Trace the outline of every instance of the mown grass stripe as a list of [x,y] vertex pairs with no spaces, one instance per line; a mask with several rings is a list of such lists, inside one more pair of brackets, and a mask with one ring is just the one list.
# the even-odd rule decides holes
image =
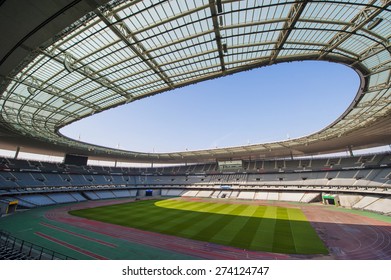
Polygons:
[[[216,203],[208,203],[192,202],[188,202],[188,204],[181,206],[183,205],[175,205],[175,207],[173,207],[173,209],[177,210],[192,211],[205,212],[212,211],[212,213],[217,206]],[[159,207],[161,206],[157,204]]]
[[225,205],[224,203],[224,209],[222,206],[221,209],[223,212],[228,213],[227,215],[213,214],[210,215],[208,219],[209,220],[207,224],[203,224],[199,231],[191,237],[193,238],[201,240],[212,241],[215,235],[219,233],[224,230],[226,226],[230,223],[232,219],[230,215],[232,215],[237,212],[238,205]]
[[189,212],[189,213],[186,217],[186,219],[177,220],[175,224],[171,225],[166,231],[167,234],[175,235],[183,237],[190,238],[193,236],[194,229],[198,227],[197,224],[202,224],[204,220],[208,218],[208,216],[202,213],[196,212]]
[[[206,215],[202,212],[198,212],[184,211],[185,212],[180,212],[184,215],[182,219],[178,220],[172,222],[170,227],[169,232],[175,235],[177,234],[183,237],[190,237],[193,235],[194,229],[187,230],[189,229],[187,228],[192,228],[192,227],[196,228],[200,225],[202,225]],[[226,207],[228,208],[237,207],[233,205],[228,205]]]
[[251,246],[254,250],[259,250],[272,251],[273,247],[274,233],[277,214],[277,207],[271,206],[265,206],[265,211],[262,216],[262,218],[259,225],[255,235],[254,236],[252,241]]
[[261,218],[256,217],[256,212],[259,216],[259,214],[264,213],[264,209],[260,207],[256,207],[252,206],[254,207],[250,207],[246,210],[250,211],[252,211],[251,216],[252,217],[245,217],[247,220],[242,227],[236,234],[232,239],[230,243],[231,245],[247,249],[250,249],[255,235],[257,234],[257,229],[261,221]]
[[157,200],[159,201],[155,201],[155,205],[159,206],[160,207],[178,209],[178,208],[180,209],[188,207],[190,208],[193,206],[197,207],[199,204],[198,202],[194,201],[190,202],[192,201],[174,200]]
[[195,237],[202,231],[202,230],[210,226],[219,215],[212,213],[210,213],[211,209],[213,212],[213,210],[217,212],[222,211],[220,210],[228,206],[224,204],[215,204],[215,208],[209,208],[208,212],[197,212],[198,214],[198,218],[193,220],[193,226],[187,228],[181,231],[184,235],[199,240],[201,239]]
[[245,222],[239,222],[242,220],[247,218],[241,216],[239,215],[243,213],[247,209],[248,205],[238,205],[230,211],[228,215],[224,215],[228,220],[224,227],[222,227],[220,231],[215,233],[213,237],[209,239],[209,241],[226,245],[231,245],[232,238],[233,238],[235,233],[241,230],[240,226]]
[[[187,237],[193,235],[194,229],[199,227],[208,217],[205,213],[189,211],[185,211],[171,210],[172,211],[176,211],[177,215],[174,219],[163,219],[160,226],[166,233],[175,234],[176,231],[178,235]],[[213,205],[214,207],[207,206],[210,210],[215,209],[222,207],[218,205]],[[166,209],[169,210],[171,209]]]
[[[191,211],[179,211],[175,209],[169,209],[157,207],[154,207],[155,211],[153,213],[149,211],[144,211],[144,213],[137,216],[131,217],[134,219],[141,219],[140,223],[146,227],[150,227],[152,228],[159,227],[159,233],[161,229],[163,231],[167,228],[169,228],[176,224],[181,222],[181,220],[187,219],[191,217],[193,212]],[[201,205],[197,205],[197,204],[193,207],[204,207]],[[211,207],[216,205],[210,204]],[[194,204],[192,201],[190,204]],[[180,207],[182,203],[178,206]]]
[[277,208],[277,217],[275,227],[274,237],[273,244],[273,251],[278,252],[296,253],[296,249],[294,243],[293,237],[292,235],[290,221],[288,220],[288,216],[287,209],[283,208]]
[[[189,220],[188,214],[194,217],[193,218],[193,225],[196,221],[198,223],[202,221],[204,216],[200,212],[199,215],[191,215],[192,213],[196,213],[198,212],[186,211],[180,211],[173,209],[168,209],[156,207],[159,210],[157,214],[155,213],[154,217],[149,217],[149,212],[145,212],[142,216],[134,217],[130,218],[135,220],[134,224],[139,228],[146,230],[150,230],[161,233],[170,234],[174,234],[172,227],[185,221]],[[221,207],[221,205],[210,203],[203,205],[198,206],[208,208],[211,212]],[[178,232],[174,235],[184,236],[188,236],[188,234],[181,234],[182,230]],[[193,228],[192,232],[195,230]]]

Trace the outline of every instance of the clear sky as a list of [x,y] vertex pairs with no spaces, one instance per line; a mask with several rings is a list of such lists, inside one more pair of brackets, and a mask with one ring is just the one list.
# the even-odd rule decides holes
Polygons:
[[109,147],[144,152],[167,152],[204,149],[270,142],[300,137],[320,130],[332,122],[344,112],[353,99],[359,87],[359,78],[355,71],[340,64],[315,61],[307,61],[278,64],[204,82],[157,95],[103,112],[74,123],[62,129],[61,133],[75,139]]

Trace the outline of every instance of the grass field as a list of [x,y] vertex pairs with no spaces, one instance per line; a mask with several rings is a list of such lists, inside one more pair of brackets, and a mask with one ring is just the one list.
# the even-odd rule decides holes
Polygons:
[[166,200],[149,200],[73,211],[69,214],[95,220],[155,232],[214,243],[252,250],[294,254],[327,254],[328,251],[300,209],[268,206],[209,202],[168,199]]

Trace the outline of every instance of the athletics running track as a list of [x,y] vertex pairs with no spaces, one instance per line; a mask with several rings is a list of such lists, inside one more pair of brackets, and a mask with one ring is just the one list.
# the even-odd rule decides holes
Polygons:
[[[73,205],[69,205],[56,208],[47,211],[44,216],[47,221],[40,222],[41,226],[45,227],[83,239],[94,242],[110,250],[115,250],[118,245],[95,238],[90,237],[86,234],[82,234],[64,228],[60,225],[67,225],[112,238],[129,242],[129,244],[141,244],[145,246],[189,256],[200,259],[216,259],[220,260],[231,259],[327,259],[391,259],[391,223],[365,216],[343,211],[337,211],[333,208],[319,205],[311,205],[274,202],[257,202],[276,206],[289,207],[300,207],[330,251],[330,255],[290,255],[251,251],[215,244],[144,231],[82,218],[69,215],[67,211],[120,203],[118,200],[110,201],[90,201]],[[90,250],[84,250],[82,246],[65,242],[57,238],[38,231],[34,233],[45,239],[94,259],[109,259],[103,254],[98,254]],[[121,200],[122,203],[134,200]],[[244,200],[239,203],[246,203]]]

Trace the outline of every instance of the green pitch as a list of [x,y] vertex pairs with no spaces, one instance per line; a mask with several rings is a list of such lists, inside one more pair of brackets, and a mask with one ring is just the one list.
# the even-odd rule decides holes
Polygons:
[[155,232],[225,245],[252,250],[296,254],[327,254],[328,251],[300,209],[269,206],[207,202],[169,199],[165,200],[149,200],[73,211],[69,214],[95,220]]

